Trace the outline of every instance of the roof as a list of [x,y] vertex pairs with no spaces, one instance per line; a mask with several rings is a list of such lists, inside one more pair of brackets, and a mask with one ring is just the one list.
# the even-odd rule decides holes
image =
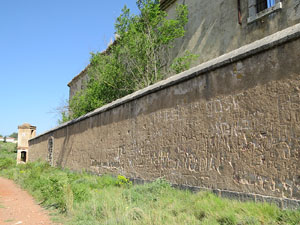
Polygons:
[[29,123],[25,123],[17,127],[20,129],[36,129],[36,127],[29,124]]
[[165,10],[172,4],[177,0],[160,0],[160,6],[162,10]]
[[[88,64],[85,68],[68,83],[69,88],[73,82],[75,82],[83,76],[86,72],[90,66],[90,64]],[[160,5],[162,10],[164,10],[168,8],[169,6],[175,2],[177,1],[175,0],[160,0]],[[102,52],[101,53],[101,54],[105,54],[109,52],[110,48],[116,44],[116,40],[120,37],[118,34],[115,34],[115,40],[109,43],[107,49]]]
[[[68,84],[69,88],[73,82],[75,82],[79,79],[86,73],[89,68],[91,64],[88,64],[85,68],[69,82]],[[112,46],[116,45],[118,37],[119,38],[121,37],[117,34],[115,34],[115,39],[110,42],[107,47],[107,49],[106,49],[99,54],[108,54],[110,50],[112,47]]]
[[84,70],[83,70],[71,80],[68,84],[69,88],[71,84],[76,81],[85,74],[90,66],[90,64],[88,64],[85,68]]

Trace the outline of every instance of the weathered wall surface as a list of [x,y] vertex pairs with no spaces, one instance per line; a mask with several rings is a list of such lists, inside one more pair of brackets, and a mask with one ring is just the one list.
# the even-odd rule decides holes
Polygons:
[[128,177],[144,180],[153,180],[161,176],[175,184],[185,185],[237,192],[257,194],[267,196],[300,200],[300,31],[300,25],[298,25],[199,66],[154,85],[101,108],[80,118],[30,140],[30,160],[47,159],[47,142],[50,137],[54,137],[53,159],[54,165],[80,170],[84,169],[100,174],[122,174]]
[[88,70],[89,66],[88,66],[76,76],[68,83],[69,89],[69,101],[71,100],[76,93],[84,89],[88,81]]
[[[199,0],[167,0],[164,2],[173,2],[170,6],[165,9],[170,18],[175,18],[176,4],[186,4],[189,10],[189,20],[186,26],[186,33],[184,37],[175,41],[174,46],[166,56],[169,60],[169,64],[176,56],[182,56],[187,50],[198,56],[192,65],[197,65],[212,59],[257,40],[296,24],[300,22],[300,0],[275,0],[282,3],[282,9],[276,11],[271,14],[260,19],[250,24],[246,23],[249,16],[249,5],[257,1],[255,0],[240,0],[241,4],[241,24],[239,24],[238,17],[238,9],[237,0],[232,1],[218,0],[209,1]],[[86,83],[88,80],[87,67],[72,80],[68,85],[70,87],[69,94],[69,101],[79,91],[85,88]],[[166,69],[165,73],[169,73]],[[166,74],[169,76],[174,74]]]
[[34,138],[36,135],[36,127],[31,125],[27,123],[23,123],[25,124],[18,126],[18,149],[28,149],[29,145],[28,140]]
[[300,22],[300,0],[281,0],[283,8],[255,22],[248,24],[247,20],[249,16],[249,6],[250,2],[255,2],[255,0],[240,0],[241,4],[241,12],[242,24],[240,25],[238,21],[238,8],[237,1],[217,0],[210,1],[194,0],[178,0],[168,8],[166,10],[170,17],[174,17],[176,7],[176,3],[182,4],[186,4],[189,10],[189,21],[186,27],[186,35],[182,38],[176,41],[171,57],[172,58],[184,53],[184,51],[189,50],[193,53],[200,55],[195,64],[196,65],[214,58],[257,40],[296,24]]

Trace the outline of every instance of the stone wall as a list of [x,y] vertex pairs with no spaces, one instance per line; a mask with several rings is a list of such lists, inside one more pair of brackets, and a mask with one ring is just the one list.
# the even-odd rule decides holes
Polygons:
[[[139,180],[152,180],[163,177],[174,184],[199,188],[207,188],[227,196],[237,195],[257,199],[269,196],[283,206],[289,202],[297,208],[300,204],[300,43],[300,24],[294,26],[210,61],[111,103],[76,120],[71,121],[30,140],[29,160],[36,160],[40,158],[56,165],[79,171],[83,169],[99,174],[120,174]],[[50,160],[48,152],[50,139],[53,144]]]

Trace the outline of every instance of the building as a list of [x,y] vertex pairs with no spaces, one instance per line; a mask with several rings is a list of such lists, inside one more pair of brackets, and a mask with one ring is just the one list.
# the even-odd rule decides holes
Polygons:
[[178,39],[175,44],[171,56],[173,58],[182,54],[187,50],[200,56],[194,65],[197,65],[234,50],[279,31],[296,24],[300,22],[300,4],[299,0],[238,0],[232,1],[216,0],[212,1],[196,0],[161,0],[162,8],[167,12],[170,17],[174,16],[176,8],[176,3],[186,4],[189,10],[189,20],[186,26],[186,35],[182,38]]
[[[88,70],[90,66],[90,65],[91,64],[87,65],[85,69],[83,70],[77,75],[68,83],[69,91],[69,102],[77,92],[83,90],[85,87],[88,81]],[[119,37],[119,35],[117,34],[115,35],[115,39],[114,41],[111,39],[107,47],[107,49],[100,53],[103,54],[107,54],[109,51],[111,46],[115,45],[118,42],[116,41]]]
[[6,137],[6,142],[13,143],[17,143],[17,140],[14,138],[10,137]]
[[89,64],[86,68],[77,75],[68,83],[69,91],[69,100],[71,100],[76,93],[81,90],[83,90],[88,80],[88,75],[87,70],[88,72]]
[[9,143],[17,143],[17,140],[15,138],[9,137],[4,138],[6,137],[0,137],[0,141],[2,141],[3,143],[4,140]]
[[[175,41],[174,47],[171,51],[170,56],[170,61],[178,56],[182,56],[187,50],[194,54],[198,55],[198,59],[194,61],[194,66],[212,59],[236,49],[300,22],[300,11],[299,0],[287,0],[283,1],[277,0],[240,0],[232,1],[216,0],[212,1],[196,0],[161,0],[161,8],[166,11],[171,18],[174,17],[176,10],[176,4],[186,4],[189,10],[189,20],[186,26],[186,33],[184,37]],[[89,66],[88,66],[69,82],[69,99],[73,98],[76,92],[83,89],[88,79],[87,71]],[[168,76],[175,75],[170,73]]]
[[29,123],[25,123],[22,125],[18,126],[18,138],[17,157],[17,163],[26,163],[28,160],[28,150],[29,146],[28,141],[36,136],[36,127],[29,124]]

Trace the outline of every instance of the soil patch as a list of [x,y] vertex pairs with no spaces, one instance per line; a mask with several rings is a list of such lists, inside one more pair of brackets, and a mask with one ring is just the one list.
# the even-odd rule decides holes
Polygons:
[[16,224],[27,225],[54,225],[46,211],[39,205],[35,202],[32,196],[31,196],[25,191],[19,188],[13,181],[0,177],[0,225],[12,225]]

